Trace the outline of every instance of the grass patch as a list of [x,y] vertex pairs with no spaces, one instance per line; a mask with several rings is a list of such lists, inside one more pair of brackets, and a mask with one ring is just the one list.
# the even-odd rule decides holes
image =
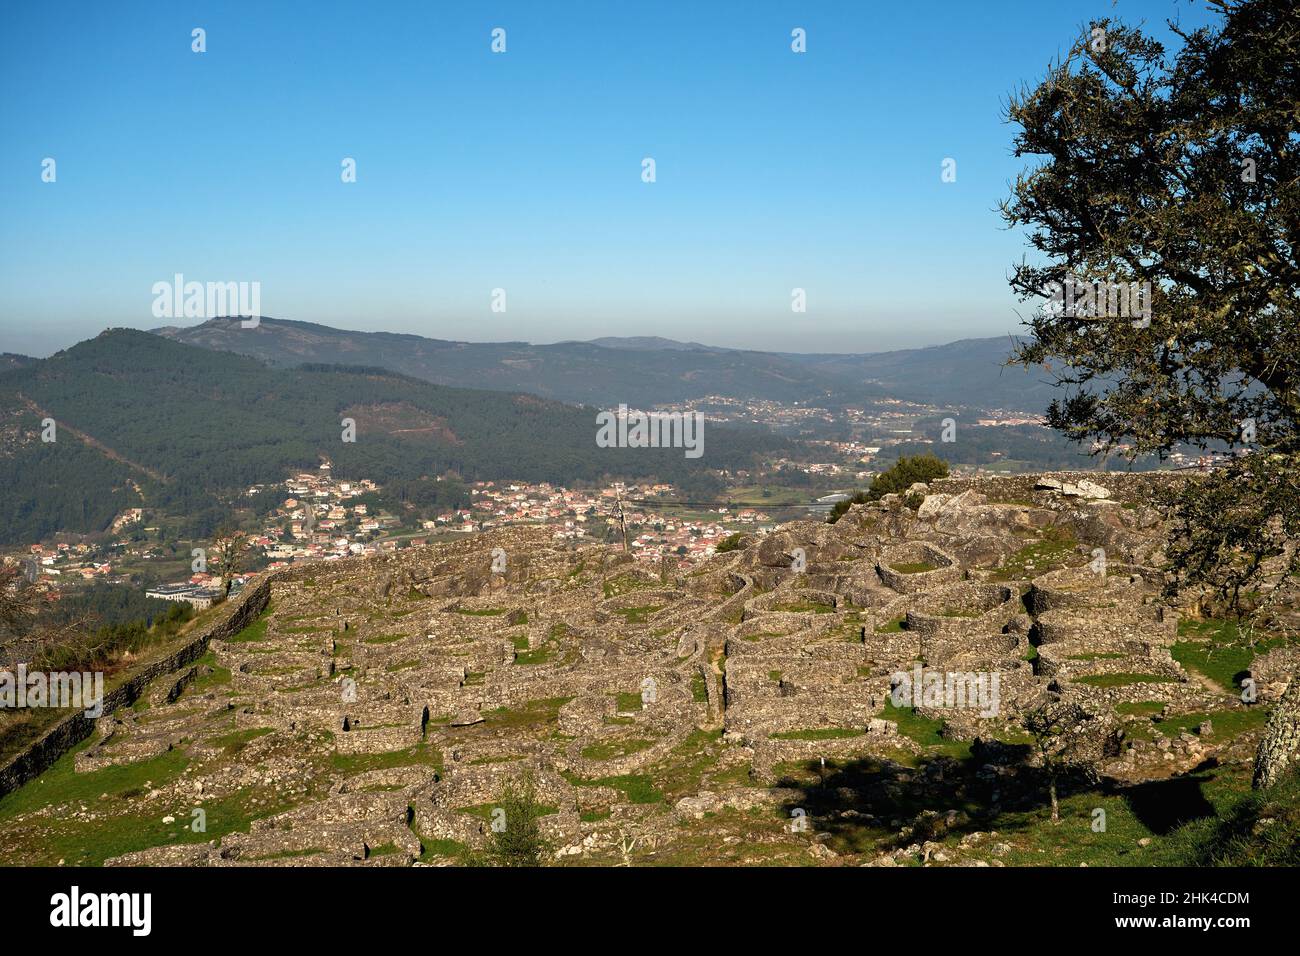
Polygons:
[[943,720],[925,718],[910,707],[896,707],[891,700],[887,700],[882,717],[897,723],[899,733],[926,749],[935,751],[943,755],[961,758],[970,757],[970,742],[952,740],[942,736]]
[[212,745],[222,748],[227,756],[235,756],[244,750],[250,742],[260,737],[273,732],[273,728],[248,728],[214,738],[209,741]]
[[499,729],[530,726],[558,722],[559,709],[575,698],[571,697],[557,697],[529,701],[515,708],[499,708],[484,712],[485,726],[491,729]]
[[613,612],[623,617],[628,625],[637,625],[643,623],[666,605],[645,605],[618,609]]
[[938,570],[940,566],[930,562],[920,561],[918,562],[906,562],[890,565],[890,568],[894,571],[901,574],[915,574],[928,572]]
[[630,739],[593,743],[581,749],[581,756],[586,759],[600,761],[619,758],[640,752],[652,746],[653,741],[641,739]]
[[848,728],[820,728],[816,729],[806,729],[770,734],[771,739],[815,741],[856,737],[864,734],[863,730]]
[[691,692],[693,700],[698,703],[707,703],[708,698],[707,687],[707,681],[703,674],[697,670],[693,673],[691,681]]
[[1068,530],[1048,527],[1039,539],[1024,546],[1005,560],[1002,565],[990,575],[989,580],[997,582],[1021,580],[1038,576],[1067,566],[1075,555],[1078,542]]
[[383,770],[413,766],[425,766],[439,772],[443,769],[443,754],[438,748],[422,741],[414,747],[402,750],[369,754],[361,753],[353,754],[333,753],[330,758],[331,770],[348,775],[353,775],[378,770]]
[[789,603],[774,605],[771,610],[780,612],[821,614],[834,612],[834,607],[821,602],[805,601],[798,601]]
[[629,802],[636,804],[650,804],[662,802],[665,796],[655,785],[651,778],[645,775],[621,775],[590,779],[579,777],[566,773],[564,778],[573,786],[605,786],[621,791]]

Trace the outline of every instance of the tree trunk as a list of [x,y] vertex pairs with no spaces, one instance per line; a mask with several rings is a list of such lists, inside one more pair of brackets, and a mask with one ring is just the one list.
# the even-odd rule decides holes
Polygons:
[[1300,680],[1293,676],[1274,711],[1270,716],[1256,755],[1253,782],[1254,789],[1266,789],[1277,783],[1288,771],[1300,766]]
[[1053,824],[1059,824],[1059,806],[1056,780],[1053,776],[1049,783],[1049,791],[1051,807],[1051,820]]

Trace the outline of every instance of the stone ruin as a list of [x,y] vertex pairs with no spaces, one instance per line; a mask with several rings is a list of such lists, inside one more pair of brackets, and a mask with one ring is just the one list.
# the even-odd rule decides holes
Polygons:
[[[1172,658],[1179,614],[1160,600],[1160,537],[1152,510],[1094,484],[1057,480],[1038,488],[941,482],[898,496],[851,508],[838,522],[796,521],[682,572],[655,573],[612,546],[561,546],[542,528],[506,528],[452,543],[296,568],[275,579],[268,614],[242,634],[212,643],[210,659],[153,682],[143,705],[103,717],[93,743],[76,755],[77,772],[146,760],[179,748],[191,759],[181,778],[150,798],[178,809],[251,800],[248,831],[134,852],[109,861],[125,865],[406,865],[416,860],[429,840],[482,848],[489,839],[492,807],[507,782],[529,776],[543,805],[542,828],[561,857],[607,846],[624,826],[653,827],[653,812],[619,784],[669,762],[701,731],[721,732],[728,766],[748,765],[747,779],[681,799],[676,814],[696,819],[715,809],[765,804],[790,762],[918,756],[925,745],[899,729],[903,712],[942,722],[945,739],[989,743],[1007,735],[1027,709],[1049,696],[1111,713],[1137,703],[1172,715],[1225,707],[1224,689],[1205,686]],[[996,706],[893,706],[899,676],[923,672],[998,675]],[[1120,779],[1185,768],[1205,755],[1200,746],[1144,754],[1141,742],[1098,757]],[[1273,694],[1291,660],[1261,659],[1260,682]]]

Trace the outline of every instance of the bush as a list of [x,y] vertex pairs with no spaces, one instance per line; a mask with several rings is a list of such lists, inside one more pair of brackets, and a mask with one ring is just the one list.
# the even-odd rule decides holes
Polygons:
[[499,799],[492,809],[493,826],[487,856],[496,865],[511,867],[539,866],[547,846],[538,822],[544,811],[537,799],[533,778],[527,775],[519,782],[506,782]]
[[719,541],[716,547],[716,553],[726,553],[739,549],[743,534],[738,532],[730,535]]
[[[949,467],[947,462],[931,454],[923,454],[910,457],[900,457],[895,464],[874,478],[868,490],[857,492],[847,500],[836,503],[828,517],[828,523],[834,523],[847,512],[851,505],[867,503],[881,499],[884,495],[894,493],[905,493],[912,484],[918,482],[926,483],[949,475]],[[909,507],[918,507],[920,502],[908,500]]]

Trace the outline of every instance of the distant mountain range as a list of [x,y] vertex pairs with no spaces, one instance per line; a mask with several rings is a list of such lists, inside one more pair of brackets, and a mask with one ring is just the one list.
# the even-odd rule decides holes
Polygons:
[[[177,514],[220,520],[213,496],[285,479],[292,469],[314,469],[327,458],[338,477],[371,478],[432,505],[442,484],[418,481],[453,473],[466,480],[510,478],[567,483],[615,478],[658,479],[706,491],[719,483],[710,470],[752,468],[760,454],[789,449],[790,443],[761,428],[709,426],[702,458],[686,459],[681,448],[598,448],[595,411],[526,394],[446,387],[375,366],[372,355],[350,355],[350,365],[305,364],[276,370],[253,358],[196,347],[138,330],[112,329],[53,356],[0,373],[0,543],[35,540],[55,531],[101,531],[121,508],[147,503]],[[286,342],[299,325],[275,323],[271,338]],[[56,441],[42,441],[42,419],[54,419]],[[343,419],[355,420],[356,441],[343,440]]]
[[306,322],[264,318],[256,328],[244,329],[238,319],[214,319],[189,328],[167,327],[154,330],[157,334],[186,344],[257,357],[273,366],[291,367],[305,363],[339,363],[375,366],[443,385],[524,392],[569,403],[646,406],[673,403],[715,395],[738,399],[841,406],[889,397],[963,409],[1007,409],[1041,414],[1053,391],[1045,376],[1003,366],[1015,342],[1009,338],[970,339],[936,347],[868,354],[797,354],[728,349],[653,337],[610,338],[542,345],[519,342],[477,343],[426,338],[410,334],[350,331]]

